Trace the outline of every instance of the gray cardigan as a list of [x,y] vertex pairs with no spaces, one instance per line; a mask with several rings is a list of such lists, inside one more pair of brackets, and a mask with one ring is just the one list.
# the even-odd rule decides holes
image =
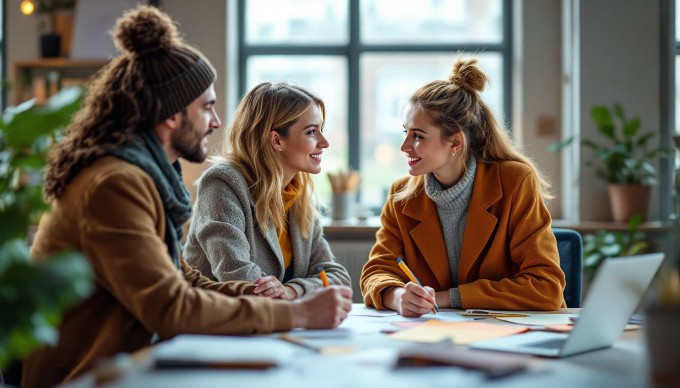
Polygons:
[[[185,250],[185,257],[188,263],[195,266],[205,275],[218,281],[239,280],[253,281],[261,276],[274,275],[282,282],[285,273],[283,258],[275,228],[271,225],[263,236],[255,218],[255,206],[249,191],[246,179],[236,168],[227,164],[216,164],[204,172],[198,183],[197,198]],[[289,234],[292,246],[294,271],[293,278],[285,284],[295,289],[300,296],[323,285],[316,271],[317,266],[323,265],[331,284],[350,285],[351,280],[347,271],[343,266],[335,262],[328,243],[323,236],[322,226],[316,218],[310,238],[303,238],[299,224],[291,219],[289,225]]]

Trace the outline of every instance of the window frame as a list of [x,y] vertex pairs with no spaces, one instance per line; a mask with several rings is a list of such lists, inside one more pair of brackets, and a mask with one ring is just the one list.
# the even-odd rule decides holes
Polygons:
[[[0,0],[0,9],[2,13],[0,16],[0,23],[3,23],[0,27],[0,33],[2,34],[0,37],[0,79],[7,80],[7,61],[6,42],[7,32],[6,28],[7,24],[7,2],[3,0]],[[7,98],[8,88],[3,86],[0,96],[0,108],[3,112],[7,106]]]
[[499,53],[503,60],[503,104],[504,116],[502,120],[511,131],[512,125],[512,51],[513,32],[512,21],[512,0],[502,0],[502,29],[503,39],[501,43],[439,44],[424,45],[418,44],[360,44],[360,0],[348,0],[349,42],[345,45],[288,45],[284,44],[248,45],[245,38],[246,0],[238,0],[237,13],[237,40],[238,72],[237,91],[240,99],[246,92],[247,70],[246,66],[249,56],[264,55],[298,56],[309,55],[323,55],[344,56],[348,64],[347,122],[348,126],[348,167],[358,170],[361,168],[360,151],[360,116],[360,56],[365,53],[404,53],[415,52],[430,53],[455,52],[460,51],[469,53],[480,52],[488,52]]

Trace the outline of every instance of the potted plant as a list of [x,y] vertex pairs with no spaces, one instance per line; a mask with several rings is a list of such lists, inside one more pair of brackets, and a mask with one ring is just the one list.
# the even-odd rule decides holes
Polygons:
[[642,215],[636,214],[629,220],[627,230],[623,231],[601,230],[583,236],[583,265],[584,277],[583,282],[584,294],[586,293],[586,289],[603,260],[610,258],[635,255],[645,252],[649,245],[644,232],[639,231],[639,227],[642,222]]
[[72,11],[75,4],[75,0],[38,0],[36,3],[35,12],[39,15],[44,15],[40,23],[41,34],[40,39],[41,57],[46,58],[52,57],[67,56],[70,49],[71,34],[72,26]]
[[5,110],[0,119],[0,301],[2,319],[0,319],[0,382],[17,383],[16,376],[8,376],[8,368],[12,361],[20,360],[33,349],[41,345],[55,343],[58,338],[57,328],[62,311],[91,292],[93,285],[92,271],[88,263],[80,254],[73,252],[63,252],[39,262],[30,261],[27,240],[29,225],[35,222],[48,207],[42,199],[42,170],[45,164],[45,154],[60,130],[70,121],[72,114],[79,108],[82,91],[73,88],[63,90],[48,101],[47,105],[37,106],[33,100]]
[[[606,142],[602,144],[586,139],[581,141],[582,145],[592,150],[593,156],[586,164],[594,167],[597,175],[607,182],[613,219],[619,222],[628,222],[634,214],[641,214],[643,221],[646,216],[651,188],[657,182],[655,167],[651,162],[666,151],[658,147],[647,150],[648,142],[656,136],[657,132],[640,133],[640,117],[627,118],[620,104],[614,104],[614,116],[606,106],[597,105],[592,108],[590,113],[598,132]],[[561,142],[554,143],[550,147],[551,152],[557,152],[573,143],[576,138],[572,137]],[[620,128],[615,124],[617,118]]]

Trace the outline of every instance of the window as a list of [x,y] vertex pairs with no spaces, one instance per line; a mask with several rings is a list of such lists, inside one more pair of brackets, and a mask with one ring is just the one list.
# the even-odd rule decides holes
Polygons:
[[675,0],[675,5],[675,113],[675,133],[680,135],[680,1]]
[[239,95],[243,95],[256,84],[266,81],[284,81],[302,86],[323,98],[327,106],[325,133],[331,143],[322,161],[323,173],[314,177],[320,200],[325,203],[330,202],[330,186],[324,173],[350,166],[361,171],[362,181],[359,201],[364,206],[378,209],[383,205],[390,183],[408,172],[399,148],[403,139],[402,127],[407,100],[416,88],[434,79],[444,79],[449,75],[453,63],[460,53],[477,58],[492,82],[482,96],[499,118],[509,123],[510,103],[510,41],[510,0],[240,0],[238,9]]
[[[5,50],[5,0],[0,0],[0,79],[6,80],[5,57],[6,59]],[[4,110],[6,106],[6,88],[3,88],[0,94],[0,109]]]

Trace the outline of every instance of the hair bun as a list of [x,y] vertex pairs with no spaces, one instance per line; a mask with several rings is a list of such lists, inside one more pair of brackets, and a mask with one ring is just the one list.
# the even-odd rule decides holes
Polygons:
[[454,63],[452,73],[449,78],[449,81],[458,86],[472,92],[481,92],[485,88],[488,78],[477,65],[477,59],[464,60],[460,59]]
[[132,10],[126,12],[122,17],[118,19],[114,28],[113,34],[116,47],[122,51],[137,54],[143,54],[147,52],[170,48],[180,43],[181,41],[177,28],[171,19],[167,15],[160,11],[156,7],[148,6],[140,6]]

